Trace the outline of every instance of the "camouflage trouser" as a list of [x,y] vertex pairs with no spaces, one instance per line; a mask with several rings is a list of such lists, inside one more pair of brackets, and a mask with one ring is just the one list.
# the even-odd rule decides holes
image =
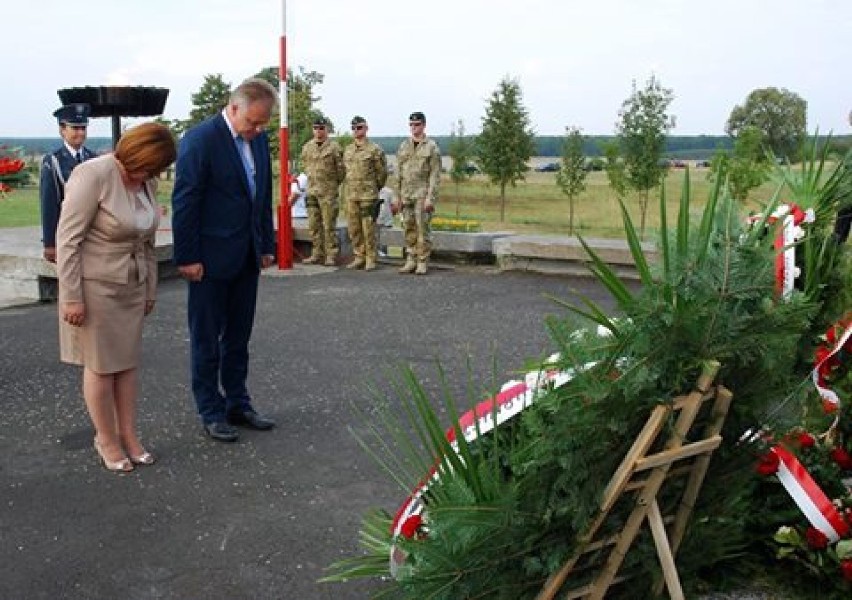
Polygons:
[[321,198],[308,194],[306,201],[308,217],[308,226],[312,244],[312,257],[336,259],[339,251],[339,244],[336,231],[336,225],[339,212],[339,203],[336,198]]
[[431,223],[432,213],[423,211],[423,200],[404,198],[402,205],[402,222],[406,248],[413,249],[416,257],[422,261],[428,260],[432,249]]
[[376,226],[373,217],[375,199],[349,200],[348,207],[348,231],[353,250],[356,257],[368,258],[375,261],[377,257]]

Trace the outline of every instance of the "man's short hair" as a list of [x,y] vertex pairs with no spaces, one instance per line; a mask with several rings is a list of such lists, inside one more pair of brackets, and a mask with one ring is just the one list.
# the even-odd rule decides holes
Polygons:
[[230,101],[243,106],[259,101],[267,101],[274,105],[278,103],[279,99],[278,92],[272,84],[261,78],[249,78],[242,82],[231,94]]

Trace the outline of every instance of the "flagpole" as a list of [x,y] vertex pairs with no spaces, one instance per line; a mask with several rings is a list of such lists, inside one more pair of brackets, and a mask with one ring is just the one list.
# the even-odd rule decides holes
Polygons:
[[293,268],[293,235],[291,209],[289,201],[290,189],[288,113],[287,56],[286,47],[287,17],[286,0],[281,0],[282,24],[280,43],[280,69],[279,73],[280,117],[279,145],[280,153],[279,160],[280,200],[278,208],[277,258],[279,270],[289,269]]

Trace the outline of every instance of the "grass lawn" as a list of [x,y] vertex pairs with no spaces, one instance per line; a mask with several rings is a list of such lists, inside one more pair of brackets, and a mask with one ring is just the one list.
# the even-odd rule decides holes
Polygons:
[[[526,181],[519,182],[516,188],[507,187],[506,222],[499,221],[500,209],[499,187],[491,185],[483,175],[474,176],[470,181],[456,186],[445,175],[441,188],[436,215],[448,218],[461,217],[480,221],[483,231],[509,231],[520,233],[568,234],[569,206],[568,199],[557,186],[555,173],[528,172]],[[616,197],[610,188],[605,173],[593,171],[586,180],[587,188],[575,201],[574,231],[587,237],[620,237],[622,233],[621,218]],[[40,215],[37,186],[17,189],[0,199],[0,227],[34,226],[40,224]],[[694,213],[699,215],[710,188],[706,178],[707,169],[695,169],[690,172]],[[670,218],[674,218],[683,183],[683,170],[672,170],[665,181]],[[649,234],[658,224],[657,200],[659,192],[654,190],[651,195],[647,226]],[[775,189],[775,184],[766,183],[751,194],[750,199],[755,202],[768,201]],[[157,200],[162,204],[169,205],[173,181],[161,180]],[[631,194],[626,201],[635,223],[639,223],[639,197]],[[277,182],[273,185],[277,195]]]
[[[479,220],[486,231],[505,230],[521,233],[544,233],[565,235],[569,233],[569,201],[556,184],[556,173],[529,172],[526,179],[515,188],[506,188],[506,222],[499,222],[500,206],[499,187],[489,184],[486,178],[480,175],[457,187],[449,180],[443,181],[438,209],[439,215],[449,217],[459,216]],[[623,231],[618,201],[603,172],[591,172],[586,180],[586,189],[575,201],[574,232],[587,237],[621,237]],[[690,170],[690,180],[693,213],[699,216],[710,189],[706,169]],[[672,170],[665,181],[668,212],[671,219],[675,218],[683,184],[684,170]],[[658,208],[659,190],[652,190],[647,213],[647,227],[649,232],[658,226]],[[755,206],[770,199],[776,188],[774,183],[767,183],[751,193],[750,202]],[[639,195],[631,194],[625,202],[636,225],[640,222]]]

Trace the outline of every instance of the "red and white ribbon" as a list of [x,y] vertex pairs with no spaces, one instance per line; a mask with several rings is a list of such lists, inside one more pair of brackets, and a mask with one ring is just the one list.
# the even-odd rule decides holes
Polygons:
[[778,252],[775,263],[776,292],[784,299],[788,299],[794,289],[795,280],[800,274],[800,270],[795,264],[796,249],[795,243],[804,237],[804,231],[800,225],[804,223],[812,223],[815,219],[814,209],[802,210],[797,204],[779,206],[772,216],[776,218],[783,218],[782,225],[773,245]]
[[849,525],[830,500],[816,483],[805,468],[792,453],[780,446],[775,446],[770,450],[779,457],[779,467],[776,474],[780,481],[811,525],[820,531],[833,543],[846,535],[849,531]]
[[812,380],[820,396],[830,412],[836,411],[840,405],[840,400],[838,396],[835,392],[824,385],[824,381],[820,375],[820,371],[823,364],[829,361],[849,343],[852,338],[852,322],[846,328],[843,334],[837,342],[831,352],[826,356],[816,365],[812,372]]
[[[540,371],[533,371],[526,374],[523,381],[510,381],[503,385],[500,392],[491,398],[481,402],[460,417],[458,423],[463,436],[467,442],[471,442],[518,415],[535,401],[542,390],[549,387],[559,387],[570,381],[578,370],[588,369],[596,363],[589,363],[576,370],[560,371],[546,367]],[[437,480],[439,476],[439,465],[435,465],[400,507],[395,516],[391,529],[394,540],[400,535],[411,537],[422,522],[422,514],[425,508],[422,498],[433,480]],[[393,544],[390,554],[390,572],[395,576],[399,568],[406,561],[406,554]],[[455,427],[450,427],[445,434],[453,449],[458,453],[458,444]],[[552,355],[545,364],[553,364],[558,361],[559,355]]]

